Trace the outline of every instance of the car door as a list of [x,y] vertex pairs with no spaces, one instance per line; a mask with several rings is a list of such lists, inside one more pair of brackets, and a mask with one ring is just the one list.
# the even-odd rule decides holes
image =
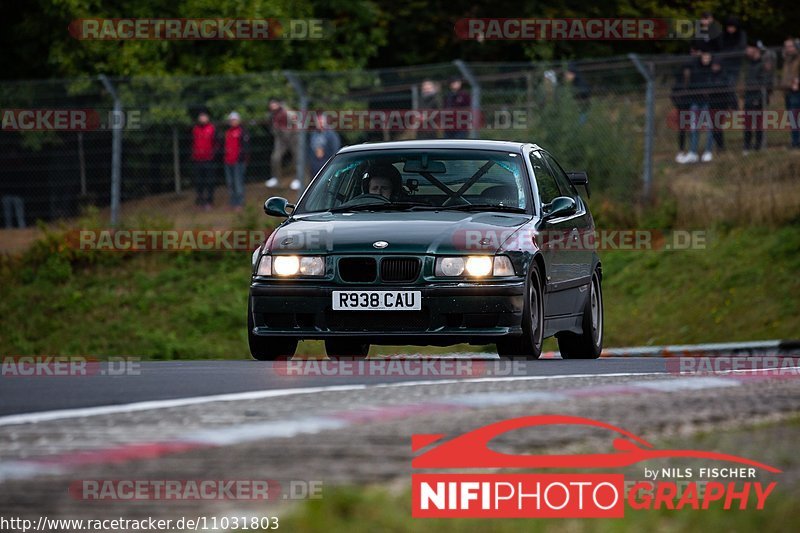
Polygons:
[[[569,253],[562,253],[562,249],[575,225],[574,217],[561,217],[539,222],[537,241],[540,247],[545,264],[545,314],[545,318],[572,314],[576,305],[576,292],[570,289],[573,277],[571,264],[574,259]],[[540,151],[534,150],[529,155],[539,197],[539,214],[543,215],[542,207],[562,194],[552,171]]]
[[551,154],[543,151],[542,156],[547,163],[553,174],[562,196],[568,196],[574,199],[578,208],[575,214],[565,219],[569,233],[568,239],[557,253],[565,256],[558,261],[565,267],[564,283],[563,289],[575,292],[574,309],[575,314],[581,312],[589,287],[594,259],[594,231],[593,222],[586,206],[576,189],[569,179],[566,173]]

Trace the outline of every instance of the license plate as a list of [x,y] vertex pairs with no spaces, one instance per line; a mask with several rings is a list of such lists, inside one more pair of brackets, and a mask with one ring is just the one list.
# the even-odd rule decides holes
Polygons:
[[421,291],[334,291],[332,295],[332,304],[333,310],[421,310]]

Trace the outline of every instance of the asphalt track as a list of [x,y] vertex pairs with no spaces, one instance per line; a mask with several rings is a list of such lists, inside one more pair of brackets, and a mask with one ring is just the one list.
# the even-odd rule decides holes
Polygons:
[[0,376],[0,416],[47,411],[105,406],[250,392],[350,385],[370,385],[419,381],[480,379],[494,376],[501,380],[505,376],[521,377],[626,375],[668,373],[666,359],[658,357],[606,357],[596,360],[575,360],[545,359],[530,361],[502,362],[498,360],[475,361],[475,376],[454,375],[445,367],[440,374],[428,372],[421,375],[403,375],[402,369],[398,372],[388,371],[385,376],[380,369],[364,372],[341,372],[334,375],[314,375],[315,371],[299,376],[286,376],[285,364],[242,360],[153,362],[135,362],[131,372],[120,375],[109,375],[100,369],[94,374],[83,376]]

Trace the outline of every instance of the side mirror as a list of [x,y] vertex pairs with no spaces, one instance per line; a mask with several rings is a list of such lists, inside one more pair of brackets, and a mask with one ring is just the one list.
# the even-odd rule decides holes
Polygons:
[[545,220],[567,216],[574,214],[577,210],[577,203],[573,198],[565,196],[561,196],[554,199],[548,204],[543,205],[543,219]]
[[271,197],[264,202],[264,211],[267,215],[286,218],[291,214],[287,212],[287,208],[293,210],[295,206],[289,203],[287,199],[282,197]]
[[572,184],[577,187],[582,186],[586,189],[587,197],[590,197],[590,191],[589,187],[588,174],[584,171],[573,171],[571,172],[567,172],[567,175]]

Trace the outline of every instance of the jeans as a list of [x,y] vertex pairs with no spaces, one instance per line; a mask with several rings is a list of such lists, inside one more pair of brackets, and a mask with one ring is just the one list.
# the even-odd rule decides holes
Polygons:
[[[750,150],[751,146],[756,150],[761,150],[763,143],[763,113],[765,105],[761,91],[749,91],[745,93],[744,111],[746,111],[745,120],[744,145],[744,150]],[[753,145],[753,137],[756,138]]]
[[19,228],[25,228],[24,203],[23,199],[19,196],[13,195],[4,195],[2,198],[2,206],[4,215],[5,227],[9,229],[13,227],[13,222],[12,211],[16,216],[17,224]]
[[230,195],[230,206],[242,206],[244,202],[244,177],[246,165],[242,162],[231,164],[225,164],[225,174],[226,182]]
[[200,205],[213,204],[213,198],[215,185],[214,174],[214,161],[195,161],[195,186],[197,194],[196,204]]
[[[690,153],[698,153],[700,133],[698,121],[699,121],[701,112],[705,114],[704,119],[707,118],[709,111],[709,104],[692,104],[690,109],[692,113],[691,118]],[[705,151],[711,152],[713,143],[713,133],[710,129],[707,133]]]
[[[795,119],[793,122],[796,123],[799,118],[800,120],[800,91],[791,91],[786,93],[785,94],[785,99],[786,109],[794,115]],[[800,147],[800,128],[793,128],[791,132],[791,145],[796,148]]]

